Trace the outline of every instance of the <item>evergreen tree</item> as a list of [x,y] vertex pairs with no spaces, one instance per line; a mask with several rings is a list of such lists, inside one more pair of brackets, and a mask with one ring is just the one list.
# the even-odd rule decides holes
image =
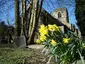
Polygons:
[[75,0],[76,2],[76,8],[75,13],[77,21],[77,24],[81,32],[81,34],[84,38],[85,34],[85,0]]

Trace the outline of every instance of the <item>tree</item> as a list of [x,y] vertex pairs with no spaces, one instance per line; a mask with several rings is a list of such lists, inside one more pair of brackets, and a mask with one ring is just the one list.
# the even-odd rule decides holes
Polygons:
[[36,26],[38,22],[41,11],[42,5],[44,0],[41,0],[40,2],[40,6],[39,4],[39,0],[31,0],[32,4],[31,6],[32,10],[31,9],[32,13],[31,11],[31,17],[29,27],[29,36],[28,43],[31,43],[32,39],[34,43],[34,38]]
[[32,4],[32,9],[30,22],[29,27],[29,36],[28,43],[30,43],[32,38],[35,26],[36,22],[37,10],[37,6],[38,0],[31,0]]
[[[26,44],[27,45],[28,45],[27,40],[28,42],[28,33],[27,35],[28,31],[27,29],[28,27],[27,28],[28,21],[26,19],[28,14],[26,12],[26,0],[22,0],[22,24],[21,35],[24,35],[25,36]],[[27,14],[27,15],[26,16],[26,14]]]
[[[7,44],[7,42],[10,43],[11,43],[12,37],[13,34],[14,36],[14,27],[9,25],[6,25],[3,20],[1,23],[0,21],[0,39],[3,40],[2,44],[3,43],[6,43],[4,42],[5,40]],[[7,40],[7,39],[8,39],[9,40]]]
[[25,29],[26,17],[26,0],[22,0],[22,35],[25,35]]
[[16,36],[20,36],[21,30],[21,25],[19,12],[19,0],[15,0],[15,22],[16,26],[15,24],[16,30]]
[[85,0],[75,0],[76,2],[76,6],[75,13],[77,21],[77,24],[81,32],[81,34],[84,38],[85,34]]
[[0,36],[6,36],[8,34],[6,33],[7,31],[8,26],[6,25],[5,24],[3,20],[1,23],[0,21]]

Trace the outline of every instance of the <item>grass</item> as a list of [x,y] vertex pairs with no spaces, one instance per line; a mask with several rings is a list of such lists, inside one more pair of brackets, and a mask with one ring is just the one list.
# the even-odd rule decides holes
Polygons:
[[[24,60],[25,58],[30,56],[33,55],[33,51],[28,50],[28,52],[26,49],[20,48],[16,49],[18,48],[0,48],[0,64],[24,64],[25,61]],[[30,51],[30,52],[29,53],[29,51]]]
[[45,60],[46,56],[40,53],[40,50],[35,50],[37,49],[33,50],[35,49],[23,48],[15,48],[8,44],[4,45],[0,45],[0,64],[46,64],[47,60],[46,59]]
[[[11,46],[7,45],[3,45],[1,46],[0,44],[0,64],[46,64],[46,63],[48,60],[48,58],[44,55],[40,53],[40,50],[35,50],[27,48],[28,49],[24,48],[14,48]],[[78,64],[82,64],[80,60],[76,63]],[[53,64],[53,63],[52,62],[52,64]]]

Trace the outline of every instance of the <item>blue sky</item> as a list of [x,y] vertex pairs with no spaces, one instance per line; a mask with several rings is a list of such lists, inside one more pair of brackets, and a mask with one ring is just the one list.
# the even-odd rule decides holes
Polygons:
[[[56,8],[61,8],[66,7],[68,11],[69,18],[69,22],[75,25],[76,27],[77,28],[78,28],[76,24],[75,11],[75,0],[70,1],[72,0],[64,0],[65,3],[61,3],[64,2],[62,0],[58,0],[60,1],[58,4],[57,0],[46,0],[48,1],[45,0],[44,4],[43,5],[45,6],[43,6],[49,13],[53,12]],[[63,2],[61,2],[61,1],[62,1]],[[60,5],[59,6],[59,4],[60,4]]]
[[[76,25],[76,18],[75,18],[75,13],[74,12],[75,12],[75,0],[64,0],[64,1],[63,0],[44,0],[43,7],[45,10],[50,13],[53,12],[56,8],[63,8],[63,7],[66,7],[68,11],[68,14],[69,14],[69,22],[73,24],[77,27]],[[7,2],[5,5],[2,5],[2,7],[0,7],[0,21],[5,21],[6,24],[7,24],[7,18],[9,21],[11,25],[14,25],[15,22],[14,22],[14,17],[15,15],[14,15],[14,0],[9,0],[9,2]],[[1,10],[4,10],[1,12]],[[3,11],[5,11],[4,13]],[[68,5],[68,4],[70,4]],[[10,6],[11,5],[11,7]],[[9,8],[11,8],[9,9]],[[3,12],[3,13],[2,12]]]

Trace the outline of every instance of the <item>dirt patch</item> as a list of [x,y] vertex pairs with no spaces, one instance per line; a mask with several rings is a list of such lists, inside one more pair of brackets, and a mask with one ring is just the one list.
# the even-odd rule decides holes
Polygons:
[[[43,54],[42,55],[41,50],[34,50],[34,55],[33,55],[29,57],[25,58],[25,63],[23,64],[46,64],[49,58],[50,57],[46,57],[48,56]],[[51,64],[54,64],[52,61]]]

